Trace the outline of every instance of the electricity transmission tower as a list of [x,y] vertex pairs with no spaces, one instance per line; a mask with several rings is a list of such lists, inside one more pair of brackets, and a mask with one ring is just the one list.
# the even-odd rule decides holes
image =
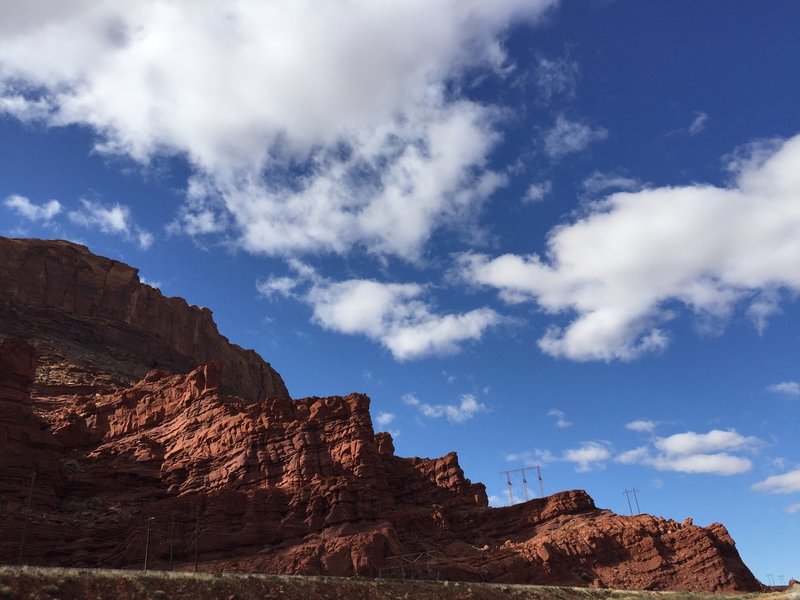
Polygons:
[[530,497],[526,472],[529,473],[536,472],[540,493],[540,497],[544,497],[543,479],[540,466],[535,465],[532,466],[501,471],[506,477],[508,494],[509,496],[509,505],[514,504],[514,499],[512,478],[512,474],[519,473],[521,474],[521,480],[525,497],[525,501],[529,501]]

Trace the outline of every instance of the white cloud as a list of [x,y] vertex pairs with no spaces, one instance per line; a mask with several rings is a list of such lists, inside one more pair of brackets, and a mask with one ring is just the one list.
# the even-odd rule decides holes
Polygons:
[[[464,277],[474,283],[496,287],[507,302],[536,301],[548,314],[567,313],[572,320],[566,327],[552,326],[538,342],[545,353],[577,360],[630,360],[644,353],[664,350],[670,339],[663,327],[683,304],[699,317],[724,322],[739,304],[763,303],[765,296],[800,292],[800,168],[800,136],[795,136],[770,153],[760,144],[747,160],[740,154],[730,161],[740,168],[731,187],[724,188],[698,184],[680,187],[647,188],[637,192],[619,192],[589,205],[587,214],[550,232],[546,256],[508,254],[493,259],[483,255],[465,255],[461,261]],[[764,310],[752,316],[757,327],[763,327]]]
[[160,289],[162,286],[161,282],[157,281],[152,281],[147,279],[143,276],[140,273],[139,277],[141,283],[152,287]]
[[642,432],[648,433],[654,431],[656,424],[654,421],[648,420],[636,420],[626,423],[625,428],[633,431]]
[[263,296],[271,297],[277,294],[296,297],[313,308],[312,321],[326,329],[349,335],[362,335],[383,345],[398,360],[415,359],[423,356],[456,353],[463,343],[480,339],[487,330],[501,323],[504,319],[492,309],[484,307],[461,313],[439,314],[426,299],[427,287],[414,283],[387,283],[366,279],[353,279],[336,282],[321,277],[304,264],[295,261],[291,264],[298,273],[297,277],[272,277],[257,284],[257,288]]
[[582,182],[582,187],[587,194],[594,195],[611,189],[628,191],[637,190],[642,187],[642,183],[636,179],[611,173],[604,173],[599,171],[595,171]]
[[544,150],[552,158],[559,158],[568,154],[580,152],[586,148],[590,143],[606,139],[608,135],[607,129],[601,127],[595,128],[579,121],[571,121],[562,115],[558,115],[554,124],[544,135]]
[[753,490],[776,494],[800,493],[800,468],[783,474],[768,477],[764,480],[757,483],[752,486]]
[[152,245],[154,238],[152,234],[133,223],[130,207],[116,203],[112,205],[104,205],[98,202],[81,199],[82,208],[68,213],[69,219],[74,223],[89,228],[95,228],[106,234],[122,235],[126,239],[134,239],[140,248],[146,250]]
[[800,513],[800,503],[795,503],[788,505],[785,509],[786,512],[790,514],[796,514]]
[[706,113],[699,111],[695,111],[693,120],[689,126],[688,131],[689,135],[693,136],[698,134],[705,130],[707,125],[708,117]]
[[59,201],[52,199],[40,205],[35,204],[26,197],[19,195],[11,195],[5,199],[4,204],[21,216],[31,221],[48,222],[55,216],[61,212],[62,206]]
[[194,235],[234,233],[240,246],[252,252],[280,255],[318,251],[344,253],[356,245],[378,254],[397,255],[414,261],[435,229],[462,224],[507,179],[486,166],[497,140],[496,125],[500,110],[452,94],[461,75],[475,68],[501,73],[511,69],[500,42],[511,25],[535,22],[556,0],[505,0],[489,3],[472,0],[351,1],[344,11],[339,3],[243,0],[234,3],[141,1],[129,4],[112,0],[61,2],[34,2],[39,8],[28,10],[5,3],[0,9],[0,110],[19,119],[39,120],[50,126],[83,125],[95,131],[100,152],[126,155],[144,164],[160,155],[186,156],[194,173],[187,186],[187,199],[170,229]]
[[761,445],[761,440],[755,437],[743,436],[735,431],[713,430],[704,434],[692,432],[679,433],[668,437],[659,437],[654,440],[652,447],[643,446],[623,452],[615,457],[615,461],[624,464],[639,464],[652,467],[658,470],[691,473],[704,473],[728,476],[749,471],[752,467],[752,462],[748,459],[730,453],[752,451]]
[[552,192],[552,182],[548,180],[546,181],[537,183],[533,183],[529,186],[523,199],[523,202],[528,204],[541,202],[548,195]]
[[375,419],[375,423],[381,428],[385,428],[393,422],[396,416],[392,413],[380,411],[377,415]]
[[272,276],[266,280],[257,282],[257,289],[263,297],[271,298],[277,295],[287,298],[292,296],[300,282],[297,278],[286,276]]
[[766,389],[770,392],[800,397],[800,382],[796,381],[788,381],[771,385]]
[[671,455],[688,455],[729,450],[744,450],[756,447],[761,443],[758,438],[751,436],[743,436],[734,430],[713,430],[704,434],[692,432],[679,433],[665,438],[656,438],[655,447]]
[[604,468],[604,464],[611,456],[611,450],[608,444],[604,442],[599,442],[589,441],[587,442],[582,442],[579,447],[566,450],[562,456],[562,460],[570,462],[576,463],[576,471],[581,472],[587,472],[599,468]]
[[111,206],[105,206],[99,203],[83,199],[81,202],[83,209],[76,211],[70,211],[69,218],[75,223],[87,227],[95,227],[104,233],[113,234],[128,233],[130,229],[130,208],[117,203]]
[[564,450],[560,455],[555,454],[549,450],[536,449],[524,452],[506,454],[505,461],[511,463],[523,463],[527,466],[534,466],[554,462],[570,462],[576,464],[576,471],[585,472],[606,467],[604,463],[612,457],[612,449],[610,443],[603,441],[583,441],[577,447]]
[[554,58],[539,57],[534,76],[539,95],[545,101],[549,101],[558,96],[573,97],[576,91],[578,78],[580,74],[580,68],[578,63],[567,56]]
[[570,427],[573,423],[567,420],[564,411],[557,409],[552,409],[548,412],[548,416],[555,417],[556,426],[559,428],[566,428]]
[[478,402],[474,395],[470,394],[461,395],[458,404],[438,404],[434,405],[422,402],[414,394],[405,394],[402,399],[406,404],[416,407],[422,416],[433,419],[445,417],[452,423],[461,424],[473,418],[480,413],[488,411],[487,405]]
[[513,463],[523,462],[525,466],[535,466],[556,461],[560,459],[549,450],[534,449],[533,451],[528,451],[517,453],[511,453],[506,455],[505,458],[506,462]]

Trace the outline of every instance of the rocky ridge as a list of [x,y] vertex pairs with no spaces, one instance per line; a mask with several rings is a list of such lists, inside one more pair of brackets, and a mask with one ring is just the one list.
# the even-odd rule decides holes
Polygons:
[[[642,515],[627,518],[596,507],[586,492],[575,490],[505,508],[489,509],[484,488],[466,479],[454,452],[438,459],[397,457],[389,433],[374,433],[366,395],[291,400],[279,376],[254,353],[228,343],[217,331],[209,313],[140,284],[135,270],[70,243],[0,239],[0,516],[0,561],[13,562],[21,548],[25,560],[36,564],[118,567],[141,566],[146,544],[151,567],[200,568],[296,574],[437,577],[452,580],[597,586],[634,589],[755,590],[760,586],[740,559],[732,539],[721,524],[703,527]],[[31,488],[31,511],[24,509]]]

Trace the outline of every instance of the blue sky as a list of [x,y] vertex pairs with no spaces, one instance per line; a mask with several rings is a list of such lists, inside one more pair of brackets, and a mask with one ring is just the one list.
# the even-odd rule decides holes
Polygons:
[[800,4],[739,2],[560,2],[545,0],[261,3],[157,2],[36,1],[0,10],[0,235],[71,239],[140,268],[144,281],[212,309],[222,332],[241,345],[255,348],[282,373],[293,397],[368,392],[377,428],[394,432],[398,454],[434,456],[457,450],[468,477],[485,483],[495,505],[508,502],[502,470],[541,464],[546,492],[584,487],[602,507],[626,513],[625,488],[637,488],[642,511],[705,525],[719,520],[729,528],[746,562],[763,581],[799,575],[796,541],[800,536],[800,375],[798,371],[800,266],[800,36],[796,35]]

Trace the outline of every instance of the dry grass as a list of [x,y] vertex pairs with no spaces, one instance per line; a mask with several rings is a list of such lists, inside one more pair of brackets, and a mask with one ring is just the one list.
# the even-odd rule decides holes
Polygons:
[[245,600],[373,600],[441,600],[457,598],[476,600],[742,600],[757,598],[761,600],[800,600],[800,592],[796,589],[780,593],[762,594],[721,595],[689,592],[635,592],[586,588],[389,580],[361,578],[311,577],[262,575],[189,573],[178,572],[70,569],[27,567],[0,567],[0,600],[179,600],[202,599]]

